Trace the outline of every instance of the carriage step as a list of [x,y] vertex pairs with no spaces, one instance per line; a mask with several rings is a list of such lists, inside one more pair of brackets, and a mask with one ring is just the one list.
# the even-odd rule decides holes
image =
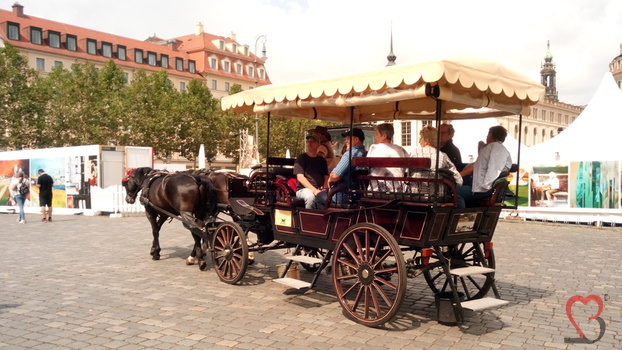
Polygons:
[[282,278],[274,279],[273,281],[284,285],[292,288],[299,289],[309,288],[311,287],[311,283],[292,278],[286,277]]
[[503,306],[509,304],[509,302],[505,300],[498,299],[490,297],[486,297],[484,298],[471,300],[469,301],[461,302],[462,309],[467,309],[473,311],[478,311],[490,308],[493,308]]
[[465,267],[453,269],[450,270],[450,274],[461,277],[465,276],[469,276],[473,275],[490,273],[495,272],[495,270],[491,268],[484,267],[478,266],[472,266],[468,267]]
[[285,257],[288,258],[288,259],[311,265],[312,264],[317,264],[322,263],[323,259],[308,256],[300,255],[293,255]]

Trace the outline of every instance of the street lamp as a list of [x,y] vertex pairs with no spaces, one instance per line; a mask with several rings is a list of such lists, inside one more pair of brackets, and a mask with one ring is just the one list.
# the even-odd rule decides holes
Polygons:
[[[254,70],[256,87],[258,87],[258,82],[259,76],[258,78],[257,61],[257,46],[260,40],[263,39],[262,57],[261,58],[264,62],[267,60],[266,53],[266,49],[265,45],[267,41],[266,35],[260,35],[256,40],[254,51],[255,56],[254,59]],[[256,112],[255,119],[255,156],[257,163],[260,163],[259,148],[258,140],[259,140],[258,134],[258,130],[259,118]]]

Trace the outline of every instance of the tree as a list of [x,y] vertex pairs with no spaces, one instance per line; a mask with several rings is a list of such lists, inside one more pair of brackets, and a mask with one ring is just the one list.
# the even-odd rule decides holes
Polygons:
[[0,48],[0,129],[5,136],[0,139],[0,147],[18,149],[31,147],[37,141],[37,130],[36,126],[43,109],[43,102],[40,97],[34,94],[29,85],[37,80],[38,74],[36,70],[29,68],[27,58],[21,55],[16,48],[6,41],[5,46]]

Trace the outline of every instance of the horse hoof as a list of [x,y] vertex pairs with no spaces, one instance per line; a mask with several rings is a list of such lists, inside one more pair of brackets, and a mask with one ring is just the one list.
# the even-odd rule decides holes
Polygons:
[[253,265],[255,261],[254,259],[248,259],[247,265]]
[[160,255],[155,254],[152,256],[152,260],[160,260]]
[[186,259],[186,265],[194,265],[195,263],[195,259],[191,257],[190,257]]
[[207,268],[207,263],[205,262],[201,262],[199,265],[199,267],[201,271],[205,271]]

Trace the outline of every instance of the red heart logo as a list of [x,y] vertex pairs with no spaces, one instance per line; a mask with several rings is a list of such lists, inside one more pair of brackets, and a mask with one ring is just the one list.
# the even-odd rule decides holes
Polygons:
[[598,309],[597,313],[593,316],[588,318],[588,320],[593,320],[599,317],[603,309],[604,305],[603,300],[599,296],[595,295],[590,295],[586,297],[581,296],[577,295],[569,298],[566,304],[566,312],[571,324],[575,327],[581,338],[585,337],[584,333],[581,329],[577,324],[572,315],[572,308],[573,304],[580,301],[583,305],[587,305],[591,301],[595,301],[598,305]]

